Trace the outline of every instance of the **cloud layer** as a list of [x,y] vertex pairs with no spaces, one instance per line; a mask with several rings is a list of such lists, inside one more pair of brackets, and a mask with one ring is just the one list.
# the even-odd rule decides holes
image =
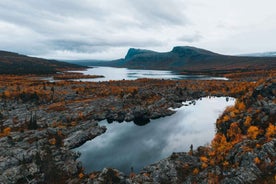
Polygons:
[[274,35],[276,28],[276,13],[274,9],[276,4],[274,0],[245,0],[241,1],[235,0],[211,0],[207,2],[203,0],[114,0],[110,1],[106,0],[49,0],[45,1],[31,0],[22,1],[18,0],[0,0],[0,32],[1,50],[8,50],[30,55],[60,59],[113,59],[123,57],[129,47],[136,47],[166,51],[177,45],[192,45],[227,54],[276,50],[276,39]]

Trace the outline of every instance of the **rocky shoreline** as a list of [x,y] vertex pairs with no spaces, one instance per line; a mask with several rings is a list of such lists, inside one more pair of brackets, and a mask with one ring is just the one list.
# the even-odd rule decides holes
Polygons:
[[[222,164],[212,164],[204,159],[208,153],[210,148],[204,147],[198,147],[197,150],[191,151],[187,153],[174,153],[169,157],[149,166],[145,167],[139,174],[130,174],[130,176],[125,176],[117,170],[111,169],[105,169],[100,172],[92,174],[84,183],[130,183],[128,184],[137,183],[214,183],[232,184],[253,183],[275,183],[275,179],[276,169],[275,165],[276,155],[276,140],[275,136],[276,132],[275,126],[276,108],[275,101],[276,87],[276,83],[270,83],[258,86],[251,95],[243,99],[249,107],[257,111],[261,109],[262,111],[260,122],[253,122],[251,123],[257,126],[263,126],[270,121],[274,123],[273,137],[265,141],[265,137],[260,136],[255,139],[244,137],[231,148],[227,153]],[[236,117],[231,120],[232,123],[242,121],[242,116],[247,116],[252,115],[254,118],[254,113],[249,114],[245,112],[240,112]],[[255,99],[260,95],[266,96],[261,100]],[[223,133],[223,129],[218,126],[218,133]],[[227,114],[227,110],[224,114]],[[229,163],[227,165],[223,163]]]
[[[239,148],[258,140],[243,140],[235,145],[229,154],[231,158],[240,162],[241,166],[235,169],[223,170],[219,166],[200,169],[202,162],[199,158],[203,153],[200,147],[192,153],[175,153],[170,157],[145,168],[141,173],[128,176],[114,169],[105,169],[88,175],[84,174],[81,163],[77,161],[78,155],[70,150],[105,132],[105,127],[100,127],[97,122],[106,118],[109,122],[116,121],[133,121],[137,124],[146,124],[149,120],[174,114],[169,108],[181,107],[181,101],[192,100],[207,96],[231,96],[253,103],[249,106],[258,109],[265,105],[268,118],[264,120],[275,124],[275,101],[275,81],[267,81],[264,86],[257,87],[251,96],[246,96],[249,90],[255,88],[257,84],[241,82],[217,82],[209,81],[205,82],[195,81],[172,81],[141,79],[134,81],[116,81],[96,83],[68,82],[60,83],[44,83],[43,88],[38,88],[45,93],[20,93],[16,96],[3,95],[0,102],[1,106],[0,123],[1,121],[0,156],[0,183],[135,183],[195,183],[207,183],[206,176],[210,173],[217,173],[219,181],[226,183],[249,183],[262,178],[263,174],[268,174],[271,178],[275,172],[275,139],[260,143],[260,147],[244,154]],[[264,173],[263,169],[258,169],[258,165],[250,163],[255,155],[269,164],[274,164],[274,168],[266,167],[271,173]],[[264,99],[253,100],[257,93],[263,94]],[[249,115],[240,111],[240,115],[234,120],[238,120]],[[223,132],[224,127],[218,127],[218,131]],[[199,169],[196,175],[192,172],[197,168]],[[240,89],[239,85],[244,85],[245,89]],[[244,175],[249,168],[250,173]]]

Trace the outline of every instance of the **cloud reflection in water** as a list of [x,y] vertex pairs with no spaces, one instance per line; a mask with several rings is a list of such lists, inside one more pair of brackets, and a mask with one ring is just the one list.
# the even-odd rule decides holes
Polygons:
[[126,173],[130,173],[130,168],[134,166],[134,171],[138,172],[145,166],[167,157],[173,152],[188,151],[191,144],[193,144],[195,148],[210,142],[214,135],[215,131],[215,124],[216,120],[226,107],[234,104],[235,100],[232,98],[227,102],[225,97],[221,97],[217,98],[203,98],[197,101],[195,105],[184,106],[175,110],[178,111],[171,116],[153,120],[149,123],[143,126],[138,126],[131,122],[116,123],[108,124],[106,120],[100,122],[100,125],[107,126],[107,132],[99,136],[92,140],[87,142],[83,145],[75,150],[81,152],[81,157],[79,158],[82,162],[87,172],[101,170],[105,167],[109,167],[116,168]]

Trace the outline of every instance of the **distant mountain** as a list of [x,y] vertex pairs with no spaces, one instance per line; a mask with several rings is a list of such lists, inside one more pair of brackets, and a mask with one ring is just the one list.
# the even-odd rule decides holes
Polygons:
[[0,51],[0,74],[50,74],[65,70],[76,69],[85,68],[82,66],[53,60],[49,60],[40,58],[32,57],[27,56],[16,53],[4,51]]
[[184,46],[178,46],[173,48],[170,52],[158,52],[147,50],[130,48],[126,54],[125,58],[108,62],[89,63],[95,65],[108,66],[121,67],[141,69],[158,69],[171,70],[192,72],[219,71],[241,70],[245,70],[266,69],[276,68],[276,57],[259,57],[237,56],[231,56],[218,54],[210,51],[194,47]]
[[92,66],[96,65],[97,66],[101,64],[101,63],[110,62],[110,60],[101,60],[91,59],[87,59],[85,60],[63,60],[63,61],[68,63],[77,64],[83,66]]
[[261,57],[276,57],[276,51],[274,52],[267,52],[257,53],[243,54],[240,56],[246,56]]

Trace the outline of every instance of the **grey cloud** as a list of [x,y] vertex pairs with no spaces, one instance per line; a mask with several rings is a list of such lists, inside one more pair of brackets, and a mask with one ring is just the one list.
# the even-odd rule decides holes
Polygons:
[[[0,49],[14,51],[32,55],[49,56],[51,52],[64,51],[72,51],[72,53],[100,53],[107,49],[112,50],[117,48],[142,47],[152,48],[162,47],[167,44],[166,33],[165,29],[172,29],[176,26],[185,26],[189,23],[184,11],[185,9],[184,0],[166,0],[162,1],[154,0],[135,0],[131,1],[125,0],[114,0],[111,2],[107,0],[81,0],[77,1],[73,0],[49,0],[45,1],[29,0],[24,1],[18,0],[1,0],[0,3],[0,33],[4,33],[5,36],[0,37],[2,45]],[[5,26],[1,26],[1,22],[13,25],[8,32],[1,31]],[[11,32],[21,32],[25,34],[15,34]]]
[[[181,9],[177,7],[175,1],[166,1],[166,6],[162,3],[156,0],[148,1],[137,1],[115,0],[111,3],[110,1],[95,0],[91,1],[82,0],[78,1],[68,0],[52,0],[44,1],[30,0],[26,1],[14,0],[15,1],[2,0],[0,3],[0,21],[14,25],[14,29],[19,32],[22,30],[29,30],[23,35],[18,34],[15,36],[11,33],[5,33],[7,38],[1,37],[0,41],[6,44],[1,47],[3,48],[34,55],[43,55],[43,51],[48,54],[52,51],[63,50],[73,51],[78,53],[99,52],[103,49],[114,47],[156,47],[164,45],[164,41],[156,39],[155,33],[155,29],[161,26],[167,25],[169,26],[181,24],[185,24],[185,17]],[[19,48],[20,46],[26,45],[27,39],[29,47]],[[10,41],[11,37],[15,41]]]
[[91,53],[95,52],[99,52],[104,49],[107,49],[111,47],[138,47],[155,46],[159,46],[163,43],[157,40],[139,40],[135,41],[127,40],[116,41],[110,40],[101,40],[91,41],[69,40],[62,40],[56,39],[58,40],[53,40],[49,42],[49,45],[52,45],[52,47],[58,50],[66,50],[78,52],[91,52]]
[[[218,0],[207,2],[203,0],[111,0],[49,0],[45,1],[39,0],[0,0],[0,49],[7,50],[28,54],[51,57],[51,53],[56,57],[59,53],[58,58],[62,58],[63,54],[72,57],[79,57],[82,52],[84,52],[83,56],[88,56],[87,53],[92,53],[91,57],[102,57],[101,60],[107,55],[117,58],[122,56],[126,53],[120,53],[131,47],[140,47],[165,51],[178,44],[192,44],[219,52],[223,53],[231,47],[231,55],[235,50],[243,48],[240,52],[253,52],[257,52],[264,49],[273,50],[276,42],[273,36],[275,31],[275,12],[273,8],[275,5],[275,0],[270,0],[266,3],[262,3],[257,1],[251,2],[250,8],[247,7],[249,0],[245,2],[241,2],[237,0],[230,1],[226,4]],[[196,30],[200,30],[200,34],[196,33]],[[236,9],[237,6],[241,7],[240,10]],[[250,40],[255,43],[249,44]],[[258,44],[261,42],[265,43],[262,45]],[[217,11],[213,11],[215,7]],[[236,14],[232,14],[233,10]],[[237,42],[239,46],[237,49]]]
[[204,37],[202,35],[198,33],[193,33],[195,34],[189,34],[183,35],[177,39],[179,40],[179,41],[191,43],[199,41]]
[[[52,34],[60,34],[59,30],[60,31],[66,32],[70,30],[65,28],[74,28],[73,22],[78,22],[77,18],[78,19],[89,17],[89,19],[93,19],[93,15],[99,15],[94,18],[99,20],[101,14],[97,13],[83,14],[84,10],[80,8],[75,7],[75,10],[69,11],[73,8],[67,5],[62,6],[57,3],[56,5],[54,4],[45,5],[40,2],[49,2],[47,1],[38,1],[31,4],[15,1],[16,3],[12,4],[6,3],[1,2],[0,11],[0,19],[16,25],[24,27],[29,28],[38,33],[48,36]],[[81,13],[77,14],[78,10]],[[75,17],[76,14],[79,17]],[[66,3],[69,5],[71,3]],[[59,9],[56,8],[59,7]]]
[[180,4],[184,2],[182,1],[169,0],[171,1],[164,0],[166,1],[154,0],[149,1],[147,0],[133,0],[131,1],[130,2],[132,7],[134,8],[137,18],[141,20],[143,26],[144,25],[151,26],[155,26],[160,24],[165,25],[185,25],[189,22],[184,13],[185,8],[184,4]]

